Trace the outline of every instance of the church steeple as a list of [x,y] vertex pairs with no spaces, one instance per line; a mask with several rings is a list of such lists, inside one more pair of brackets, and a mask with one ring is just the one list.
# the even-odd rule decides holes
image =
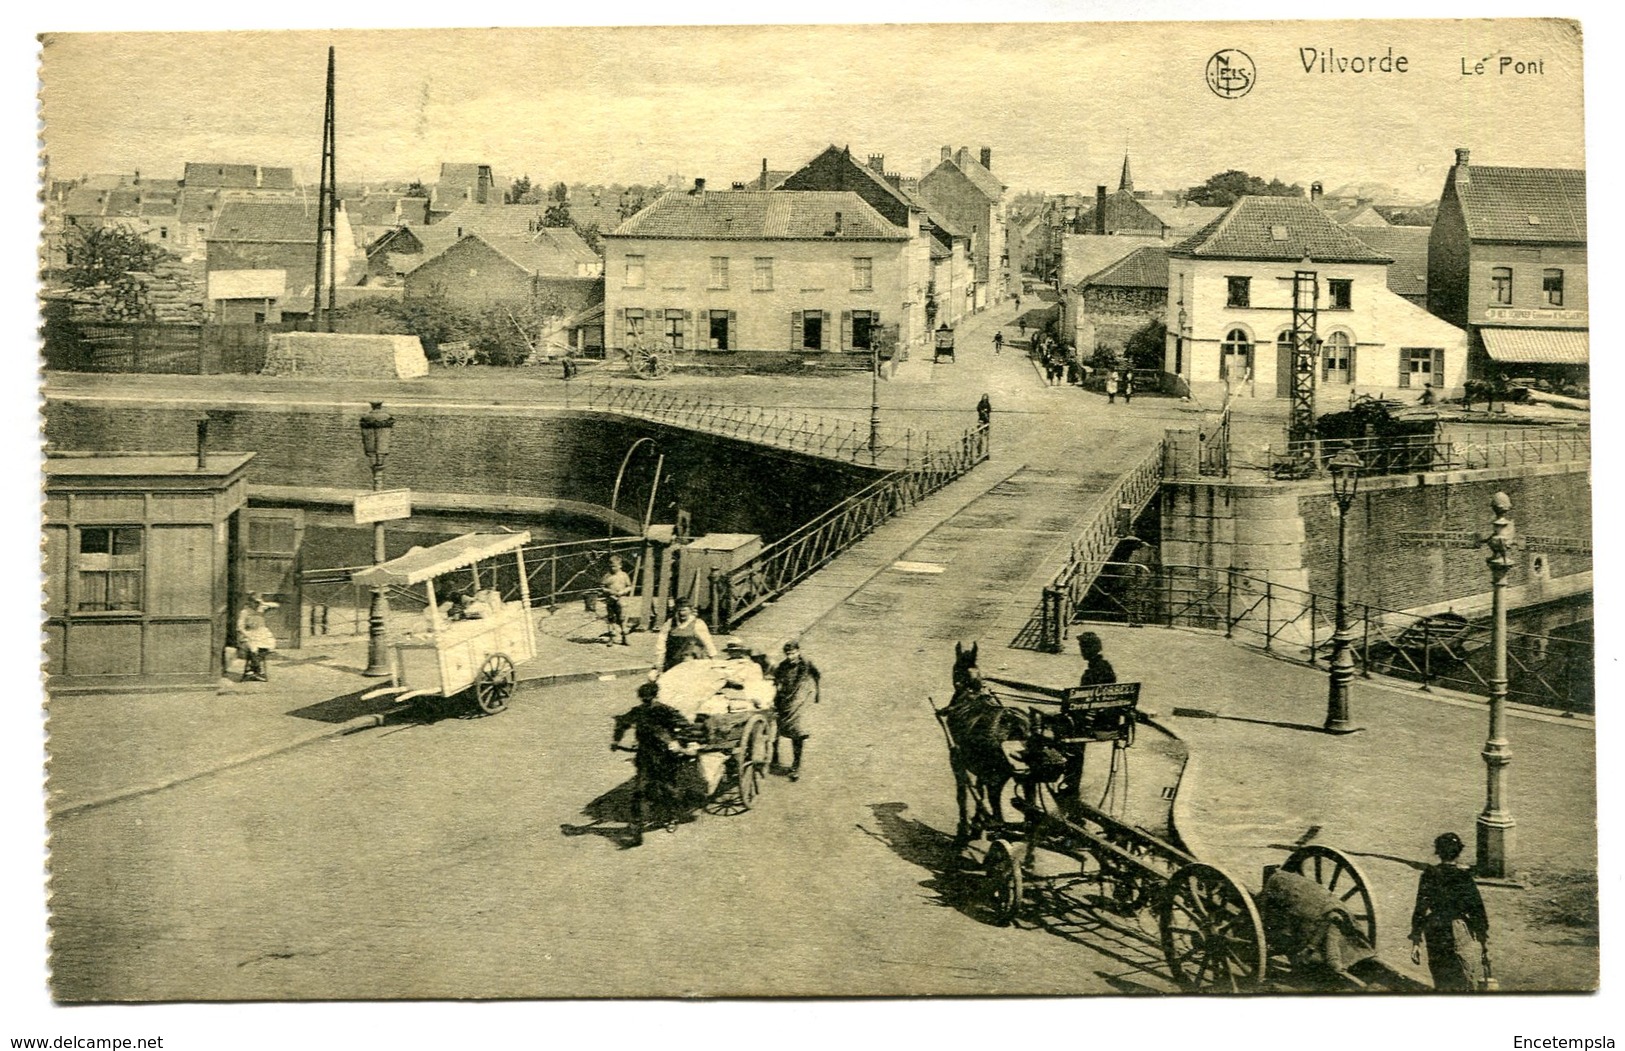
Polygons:
[[1133,181],[1130,166],[1129,156],[1125,153],[1120,181],[1119,192],[1133,192]]

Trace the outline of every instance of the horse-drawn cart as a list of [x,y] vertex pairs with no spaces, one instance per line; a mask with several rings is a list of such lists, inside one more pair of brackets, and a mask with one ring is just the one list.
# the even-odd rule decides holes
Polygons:
[[[531,541],[528,531],[514,534],[467,534],[428,548],[415,548],[400,557],[352,574],[353,582],[368,587],[407,588],[424,585],[426,601],[420,625],[395,637],[391,656],[392,685],[366,694],[370,698],[396,693],[402,701],[432,694],[448,698],[469,690],[481,711],[491,715],[504,709],[516,683],[516,665],[534,657],[535,639],[522,548]],[[504,600],[496,565],[482,565],[509,558],[515,562],[517,601]],[[466,588],[457,588],[449,578],[466,570],[470,573]],[[456,591],[463,599],[444,601]]]
[[[1123,682],[1064,690],[979,675],[975,648],[959,650],[953,703],[935,712],[945,734],[959,792],[961,845],[985,835],[984,874],[988,908],[996,923],[1013,924],[1040,909],[1060,913],[1079,907],[1141,923],[1152,920],[1172,979],[1189,991],[1250,991],[1269,980],[1314,988],[1413,988],[1416,983],[1383,966],[1375,954],[1378,930],[1369,882],[1349,856],[1316,843],[1298,847],[1278,866],[1269,866],[1256,896],[1225,870],[1197,858],[1173,841],[1103,810],[1135,734],[1140,684]],[[1100,808],[1081,799],[1084,752],[1089,744],[1110,743],[1112,764]],[[1016,820],[1004,819],[1002,795],[1012,783]],[[988,688],[987,683],[1000,685],[1011,704]]]
[[774,705],[774,689],[755,660],[743,659],[690,660],[673,666],[660,676],[660,702],[680,712],[690,724],[683,736],[699,746],[695,772],[711,810],[739,813],[752,807],[768,772],[777,736],[777,715]]

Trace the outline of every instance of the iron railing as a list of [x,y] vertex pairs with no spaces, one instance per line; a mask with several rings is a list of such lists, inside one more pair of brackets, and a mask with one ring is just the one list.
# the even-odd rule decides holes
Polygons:
[[[554,609],[571,602],[589,601],[597,595],[609,554],[622,553],[629,574],[637,580],[644,543],[643,538],[621,536],[603,539],[528,546],[522,550],[532,606]],[[309,635],[366,634],[371,589],[351,582],[351,574],[371,566],[347,566],[304,571],[298,575],[300,615]],[[507,601],[516,601],[520,597],[516,561],[506,556],[481,565],[481,586],[495,586]],[[426,602],[422,589],[392,587],[388,594],[392,610],[421,611]]]
[[[1210,567],[1104,562],[1095,567],[1090,592],[1071,609],[1071,620],[1199,628],[1217,631],[1273,654],[1315,665],[1330,659],[1336,623],[1336,599],[1235,571]],[[1414,681],[1425,691],[1435,686],[1488,696],[1491,626],[1486,622],[1451,623],[1365,603],[1351,603],[1348,608],[1355,656],[1362,675],[1377,674]],[[1509,699],[1570,712],[1591,712],[1594,708],[1594,642],[1551,634],[1508,631]]]
[[1229,476],[1231,435],[1231,408],[1226,404],[1216,425],[1210,429],[1205,428],[1199,435],[1200,443],[1199,473],[1203,476],[1225,477]]
[[989,428],[985,424],[964,432],[958,443],[946,449],[929,451],[911,466],[889,474],[770,545],[752,559],[729,572],[714,571],[709,582],[709,622],[713,629],[725,633],[843,553],[883,524],[989,458]]
[[678,424],[691,429],[853,463],[909,470],[928,460],[941,458],[943,450],[933,448],[931,433],[880,426],[872,432],[870,423],[773,408],[732,405],[693,395],[677,395],[644,386],[587,384],[588,408],[659,422]]
[[1066,622],[1070,619],[1065,610],[1076,606],[1088,592],[1098,571],[1123,539],[1129,535],[1133,520],[1157,494],[1161,485],[1165,443],[1159,442],[1141,462],[1120,476],[1114,484],[1102,494],[1095,511],[1072,541],[1066,561],[1042,592],[1038,647],[1047,652],[1060,652]]
[[1498,435],[1403,435],[1287,442],[1286,462],[1323,470],[1327,460],[1344,448],[1352,448],[1363,461],[1362,475],[1370,476],[1446,470],[1467,470],[1590,461],[1591,451],[1589,430],[1576,427],[1550,427],[1517,434],[1509,430]]

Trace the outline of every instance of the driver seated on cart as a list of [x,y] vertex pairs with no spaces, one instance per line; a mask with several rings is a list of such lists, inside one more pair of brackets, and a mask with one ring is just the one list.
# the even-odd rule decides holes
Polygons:
[[683,740],[683,731],[689,724],[682,712],[658,700],[660,689],[658,682],[649,681],[638,686],[639,705],[615,718],[611,749],[626,748],[620,743],[629,730],[633,732],[635,744],[635,772],[632,802],[632,846],[641,845],[644,831],[654,814],[660,814],[667,828],[672,829],[686,801],[681,782],[684,764],[698,754],[698,743]]

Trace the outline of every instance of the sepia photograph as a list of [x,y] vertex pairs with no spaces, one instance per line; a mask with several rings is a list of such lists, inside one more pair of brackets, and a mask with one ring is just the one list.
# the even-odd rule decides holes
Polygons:
[[[1156,1012],[1239,999],[1252,1019],[1357,1017],[1375,1005],[1437,1019],[1543,1020],[1536,1036],[1597,1039],[1602,968],[1586,138],[1587,63],[1610,62],[1574,18],[1088,21],[1081,10],[1027,21],[152,31],[38,28],[33,308],[37,373],[19,372],[18,542],[41,552],[24,735],[44,753],[12,845],[41,860],[10,981],[50,1006],[50,1029],[149,1041],[12,1045],[166,1047],[141,1011],[471,1001],[568,1013],[583,1000],[828,1000],[940,1005],[1020,1028],[1024,1004],[1129,1015],[1157,1047]],[[1549,1031],[1563,1004],[1524,993],[1583,995],[1572,1031]]]

